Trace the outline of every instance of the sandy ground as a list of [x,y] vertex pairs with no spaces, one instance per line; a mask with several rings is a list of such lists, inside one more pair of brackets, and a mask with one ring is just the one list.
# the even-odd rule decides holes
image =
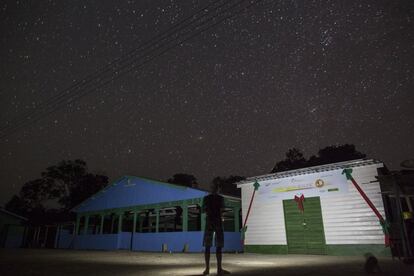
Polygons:
[[[87,251],[44,249],[24,249],[8,250],[2,249],[0,253],[0,275],[140,275],[201,275],[204,267],[203,255],[198,253],[193,254],[177,253],[150,253],[123,251]],[[354,276],[367,275],[363,269],[364,263],[364,257],[345,257],[298,255],[273,255],[251,254],[224,254],[223,259],[224,268],[230,271],[232,275],[319,275],[349,275]],[[414,276],[414,265],[406,265],[396,259],[386,258],[379,258],[380,266],[382,271],[370,275],[383,275]],[[215,255],[212,253],[211,275],[216,275],[216,266]]]

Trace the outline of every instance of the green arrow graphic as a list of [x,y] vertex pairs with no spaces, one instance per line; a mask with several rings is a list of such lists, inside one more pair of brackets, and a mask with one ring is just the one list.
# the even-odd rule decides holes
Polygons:
[[256,191],[257,191],[260,186],[260,185],[257,181],[257,179],[253,185],[254,187],[255,192]]

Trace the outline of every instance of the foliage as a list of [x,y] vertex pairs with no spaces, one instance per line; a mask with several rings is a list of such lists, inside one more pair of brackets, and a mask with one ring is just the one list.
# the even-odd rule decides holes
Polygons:
[[192,187],[194,188],[198,187],[198,185],[196,177],[193,175],[182,173],[176,173],[178,174],[174,174],[172,178],[168,179],[167,182],[170,183],[188,187]]
[[286,159],[283,160],[276,163],[275,167],[273,168],[272,173],[301,168],[306,167],[307,163],[307,161],[304,157],[303,153],[298,149],[296,148],[291,148],[286,154]]
[[108,185],[108,176],[96,175],[88,172],[86,163],[82,160],[64,160],[56,165],[49,167],[41,174],[41,178],[29,181],[23,185],[18,195],[14,195],[10,201],[6,204],[5,208],[11,211],[31,218],[37,221],[42,220],[42,216],[46,216],[53,217],[56,212],[67,213],[75,206],[103,188]]
[[284,160],[277,162],[271,172],[272,173],[296,169],[307,167],[320,165],[338,162],[358,159],[365,158],[366,155],[356,150],[355,146],[351,144],[346,144],[342,145],[334,146],[329,146],[319,150],[317,155],[311,156],[308,161],[299,149],[295,148],[290,149],[286,154],[286,158]]
[[236,183],[245,179],[247,179],[245,177],[241,176],[236,176],[231,175],[228,177],[222,177],[218,176],[214,178],[212,182],[213,182],[214,185],[219,185],[221,188],[221,193],[238,197],[242,196],[241,195],[241,190],[234,184]]

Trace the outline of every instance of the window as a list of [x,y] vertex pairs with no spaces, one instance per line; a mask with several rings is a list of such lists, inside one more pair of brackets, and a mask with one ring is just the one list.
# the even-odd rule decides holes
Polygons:
[[159,210],[159,232],[173,232],[182,231],[182,215],[183,211],[181,207],[177,206],[179,207],[174,207],[164,208]]
[[66,225],[62,225],[62,232],[64,232],[70,235],[72,235],[74,230],[74,225],[72,224],[64,224]]
[[122,227],[121,231],[124,232],[132,232],[133,230],[133,223],[134,213],[131,211],[126,211],[123,215],[122,223]]
[[112,213],[104,216],[104,223],[103,230],[103,234],[113,234],[117,233],[118,229],[119,215],[114,213]]
[[87,234],[100,234],[101,218],[101,216],[99,215],[94,215],[89,217],[88,226]]
[[138,213],[137,218],[137,232],[147,233],[150,232],[155,232],[156,216],[154,209],[148,209]]
[[235,228],[234,212],[232,208],[225,208],[223,212],[223,230],[229,232],[233,232]]
[[201,210],[200,206],[196,205],[192,206],[189,206],[188,209],[188,231],[201,231]]
[[76,234],[80,235],[84,233],[85,219],[85,217],[83,216],[82,217],[81,216],[79,220],[78,233]]

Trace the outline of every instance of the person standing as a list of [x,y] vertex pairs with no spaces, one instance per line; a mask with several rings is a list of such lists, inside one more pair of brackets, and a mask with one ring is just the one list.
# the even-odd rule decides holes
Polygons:
[[213,186],[212,193],[204,197],[203,200],[202,210],[206,213],[206,220],[203,244],[205,248],[205,263],[206,267],[202,275],[208,275],[210,267],[210,249],[212,245],[213,233],[215,233],[216,259],[217,259],[217,274],[220,275],[227,274],[231,273],[222,268],[222,249],[224,245],[224,236],[222,218],[222,213],[224,209],[224,199],[220,194],[219,196],[220,187],[216,182]]

